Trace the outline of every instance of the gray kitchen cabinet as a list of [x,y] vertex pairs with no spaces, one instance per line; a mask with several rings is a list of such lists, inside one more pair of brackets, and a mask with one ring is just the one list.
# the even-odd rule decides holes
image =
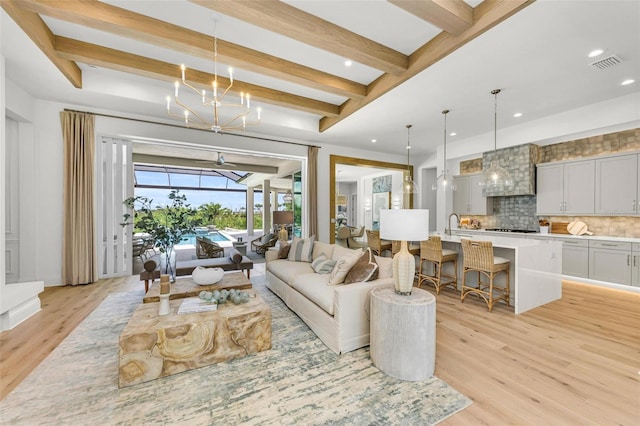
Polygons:
[[561,241],[563,243],[562,254],[562,274],[565,275],[584,278],[589,278],[589,240],[584,239],[556,238],[557,241]]
[[618,215],[635,215],[640,213],[640,209],[638,205],[638,189],[639,185],[638,168],[638,154],[632,154],[612,157],[608,157],[595,160],[595,177],[596,181],[595,190],[595,214]]
[[632,246],[632,285],[640,287],[640,243],[633,243]]
[[626,285],[632,285],[632,274],[633,264],[631,243],[608,241],[598,241],[592,240],[589,246],[589,278],[596,280]]
[[453,212],[460,214],[481,215],[493,214],[493,202],[492,198],[483,196],[481,188],[479,184],[481,176],[481,174],[471,174],[469,175],[456,176],[455,179],[457,190],[453,192]]
[[542,164],[537,166],[537,215],[560,215],[593,214],[595,198],[595,160],[583,160],[570,162]]

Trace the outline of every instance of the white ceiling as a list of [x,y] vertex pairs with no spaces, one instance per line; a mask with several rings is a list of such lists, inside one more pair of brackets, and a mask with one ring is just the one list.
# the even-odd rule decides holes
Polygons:
[[[412,156],[433,153],[442,142],[443,128],[442,109],[450,109],[447,128],[458,135],[447,139],[450,143],[493,131],[493,89],[500,88],[498,126],[502,128],[529,122],[550,115],[634,93],[640,97],[640,0],[538,0],[421,73],[322,133],[317,130],[320,116],[263,104],[263,124],[249,129],[253,133],[278,138],[339,145],[385,153],[404,154],[407,139],[405,124],[413,124],[411,134]],[[166,122],[165,98],[173,89],[170,83],[80,64],[83,74],[83,89],[75,89],[3,10],[1,25],[1,46],[8,78],[36,97],[80,106],[88,110],[107,111]],[[287,3],[406,54],[410,54],[441,31],[388,2],[381,0],[300,0]],[[356,63],[350,68],[345,67],[343,58],[230,17],[217,14],[217,34],[219,38],[365,84],[372,83],[382,72]],[[48,17],[42,18],[56,35],[78,39],[173,63],[184,63],[190,68],[212,71],[212,62],[178,52]],[[131,0],[105,2],[198,31],[213,35],[213,23],[209,9],[181,0]],[[336,104],[344,101],[342,97],[237,69],[233,73],[236,79]],[[623,63],[606,70],[597,70],[589,65],[593,60],[586,56],[593,48],[603,48],[606,54],[618,54]],[[637,83],[620,87],[620,81],[632,77]],[[521,112],[523,117],[513,118],[514,112]],[[466,1],[473,7],[480,2]]]

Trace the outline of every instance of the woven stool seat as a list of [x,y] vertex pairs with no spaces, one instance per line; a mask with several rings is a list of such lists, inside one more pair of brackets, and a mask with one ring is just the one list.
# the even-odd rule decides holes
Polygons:
[[[492,312],[493,307],[498,301],[503,300],[510,307],[510,260],[500,257],[494,256],[492,243],[488,241],[476,241],[461,239],[464,260],[463,258],[463,276],[461,296],[461,302],[464,302],[465,297],[471,293],[480,297],[486,302],[490,312]],[[467,283],[467,272],[476,271],[478,275],[477,282],[477,286],[473,286]],[[496,285],[493,280],[501,272],[505,272],[505,286]],[[482,281],[483,276],[487,281]]]
[[[457,292],[457,251],[446,249],[442,249],[442,244],[440,236],[430,236],[429,240],[420,242],[420,262],[418,276],[418,287],[420,287],[425,280],[433,284],[436,290],[436,294],[439,294],[442,288],[448,286],[452,287]],[[447,274],[442,272],[442,266],[449,261],[453,264],[453,274]],[[428,274],[424,267],[425,261],[428,264],[433,264],[433,274]]]

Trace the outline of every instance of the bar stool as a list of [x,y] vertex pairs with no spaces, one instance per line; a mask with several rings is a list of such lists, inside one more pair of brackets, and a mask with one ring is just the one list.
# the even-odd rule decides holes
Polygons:
[[[510,296],[509,273],[510,263],[508,259],[493,256],[493,250],[492,243],[488,241],[475,241],[464,239],[461,240],[463,254],[463,278],[461,296],[461,303],[468,294],[474,294],[484,299],[491,313],[494,305],[498,300],[504,300],[509,307],[510,305]],[[476,271],[478,274],[478,287],[467,285],[466,280],[467,272]],[[506,285],[503,287],[494,285],[494,279],[500,272],[504,272],[506,276]],[[488,279],[488,283],[482,281],[482,275]]]
[[[408,242],[408,249],[409,253],[416,256],[420,254],[420,246],[415,245]],[[392,256],[393,256],[400,251],[401,247],[401,241],[397,240],[393,240],[392,242],[392,246],[391,250],[392,252]]]
[[[421,287],[423,281],[430,281],[435,287],[437,295],[443,287],[450,286],[457,292],[457,252],[453,250],[443,249],[440,236],[430,236],[428,241],[420,241],[420,262],[418,276],[418,287]],[[453,275],[442,273],[443,263],[451,262],[453,265]],[[425,262],[427,262],[427,266],[432,263],[434,268],[434,274],[429,276],[423,268]]]
[[379,256],[383,256],[383,251],[391,251],[392,247],[392,243],[387,240],[381,240],[379,235],[379,231],[370,230],[366,230],[367,240],[367,247],[371,248],[372,252]]

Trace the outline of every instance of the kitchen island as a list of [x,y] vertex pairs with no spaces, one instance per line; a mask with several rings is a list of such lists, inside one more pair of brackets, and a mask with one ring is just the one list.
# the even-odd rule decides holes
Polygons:
[[[486,241],[491,241],[494,249],[494,255],[508,259],[511,263],[510,268],[510,280],[511,302],[517,315],[539,306],[561,298],[562,294],[562,243],[557,241],[549,241],[488,235],[480,235],[466,236],[437,234],[442,238],[443,248],[454,250],[458,252],[458,266],[459,288],[462,281],[463,258],[461,238]],[[467,280],[471,282],[477,282],[477,273],[468,273]],[[505,279],[501,277],[497,279]]]

